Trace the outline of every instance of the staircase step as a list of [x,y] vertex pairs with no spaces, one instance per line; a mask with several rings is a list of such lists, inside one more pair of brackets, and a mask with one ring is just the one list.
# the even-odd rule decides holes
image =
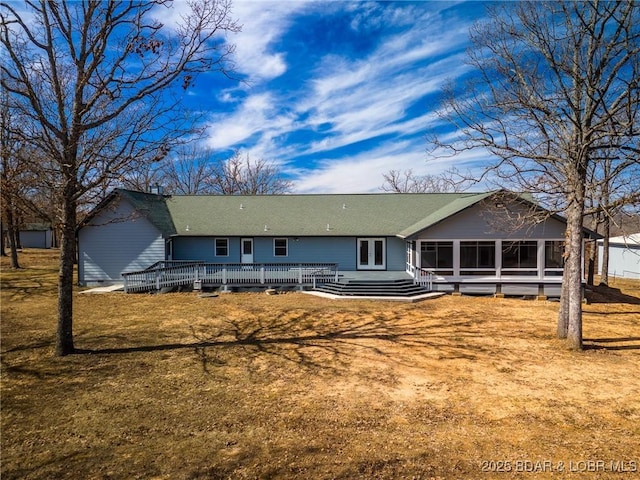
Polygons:
[[337,282],[332,282],[315,287],[317,291],[343,296],[398,296],[409,297],[429,293],[428,289],[416,284],[411,280],[406,279],[390,280],[366,280],[342,279]]

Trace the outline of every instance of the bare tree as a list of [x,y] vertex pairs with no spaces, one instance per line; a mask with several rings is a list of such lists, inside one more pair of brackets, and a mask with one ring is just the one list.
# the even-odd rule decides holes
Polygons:
[[8,91],[11,103],[30,123],[21,134],[47,161],[59,195],[58,214],[61,227],[61,257],[59,277],[57,355],[65,355],[74,352],[72,325],[74,247],[78,205],[81,199],[110,180],[124,175],[137,162],[152,161],[164,157],[179,138],[192,131],[197,118],[182,113],[181,97],[193,84],[198,73],[208,71],[227,72],[233,48],[220,38],[221,33],[239,31],[239,26],[230,18],[230,0],[197,0],[180,3],[179,24],[163,24],[157,19],[168,16],[172,4],[161,0],[122,2],[116,0],[52,2],[41,0],[26,3],[24,12],[14,3],[0,2],[0,38],[4,52],[0,70],[2,87]]
[[[3,219],[2,226],[6,225],[7,239],[10,250],[10,266],[14,269],[20,268],[18,256],[17,233],[17,203],[19,199],[18,190],[21,166],[17,157],[19,153],[18,142],[11,128],[11,119],[10,110],[7,100],[6,92],[2,92],[2,101],[0,105],[0,198],[2,206],[0,213]],[[4,231],[0,231],[2,238],[2,254],[5,255],[4,248]]]
[[535,194],[567,217],[567,231],[563,293],[558,320],[558,335],[567,338],[570,348],[582,349],[582,274],[581,255],[583,223],[590,165],[602,159],[601,152],[614,150],[620,162],[638,162],[640,123],[638,115],[640,67],[640,11],[635,1],[621,2],[591,0],[583,2],[564,1],[500,3],[490,9],[487,20],[477,24],[470,34],[474,46],[468,59],[478,75],[460,92],[454,84],[448,90],[444,115],[457,126],[459,134],[456,141],[438,144],[455,152],[471,148],[483,148],[495,155],[497,161],[487,167],[486,175],[494,175],[501,182]]
[[165,160],[162,170],[163,174],[163,182],[168,191],[175,194],[188,195],[208,194],[213,193],[213,189],[212,184],[216,174],[215,161],[211,150],[202,148],[196,145],[193,144],[189,145],[185,145],[178,149],[175,154]]
[[381,188],[383,191],[397,193],[435,193],[458,192],[464,190],[463,184],[452,179],[456,172],[450,172],[450,175],[445,174],[437,175],[416,175],[411,168],[402,172],[399,170],[391,170],[383,174],[384,182]]
[[[609,151],[604,150],[600,152],[601,158],[594,162],[588,176],[589,186],[585,214],[591,221],[591,228],[603,236],[602,275],[600,281],[601,285],[608,285],[609,241],[612,226],[616,226],[616,220],[626,208],[640,205],[640,163],[637,159],[629,158],[618,158],[616,149]],[[595,270],[595,258],[598,253],[594,243],[589,251],[587,284],[593,285]],[[617,225],[623,234],[631,234],[636,232],[627,230],[621,225]]]
[[240,152],[236,152],[232,157],[215,165],[213,175],[210,180],[212,191],[217,194],[238,195],[256,195],[288,193],[291,189],[292,183],[283,176],[276,165],[263,159],[251,160],[248,154],[244,157]]

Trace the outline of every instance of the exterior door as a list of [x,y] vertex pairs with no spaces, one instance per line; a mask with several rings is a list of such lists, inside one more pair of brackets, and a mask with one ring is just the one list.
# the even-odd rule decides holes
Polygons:
[[241,238],[241,263],[253,263],[254,259],[253,238]]
[[384,238],[370,238],[368,239],[362,238],[358,240],[358,269],[367,270],[382,270],[386,269],[386,243]]

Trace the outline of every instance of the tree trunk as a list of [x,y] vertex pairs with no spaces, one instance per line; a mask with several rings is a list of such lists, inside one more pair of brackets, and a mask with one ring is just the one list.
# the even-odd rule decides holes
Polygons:
[[7,256],[6,252],[5,243],[4,222],[0,221],[0,256]]
[[569,314],[568,265],[568,260],[571,255],[569,238],[570,240],[570,225],[567,223],[565,234],[564,257],[563,274],[561,290],[560,304],[557,323],[557,338],[562,339],[566,339],[568,334]]
[[566,277],[564,279],[567,286],[568,306],[568,322],[567,341],[570,348],[576,350],[582,350],[582,302],[583,298],[582,281],[582,233],[583,205],[581,202],[574,200],[569,207],[567,220],[569,235],[569,242],[568,246],[570,253],[565,267]]
[[15,231],[16,229],[12,207],[7,206],[5,210],[5,216],[7,220],[7,238],[9,242],[10,252],[10,267],[14,269],[18,269],[20,268],[17,250],[16,235]]
[[595,241],[591,241],[588,245],[589,245],[589,251],[587,267],[587,284],[591,286],[595,284],[594,280],[595,274],[595,268],[597,253],[597,245]]
[[610,225],[610,219],[608,215],[606,215],[604,220],[603,237],[604,235],[603,244],[603,252],[602,257],[601,276],[600,285],[608,286],[609,280],[608,276],[609,258],[609,247]]
[[558,314],[557,329],[557,338],[562,339],[566,339],[568,334],[569,312],[569,302],[567,272],[566,261],[563,273],[563,279],[561,289],[560,305]]
[[56,350],[56,355],[62,356],[74,353],[75,349],[73,339],[73,280],[75,256],[76,204],[75,200],[70,200],[69,195],[65,194],[63,201],[63,218],[60,254],[60,265],[58,287],[58,324]]

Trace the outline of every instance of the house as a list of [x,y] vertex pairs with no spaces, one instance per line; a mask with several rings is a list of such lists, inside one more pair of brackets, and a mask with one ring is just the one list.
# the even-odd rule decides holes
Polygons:
[[[612,237],[609,240],[609,256],[608,275],[611,277],[635,278],[640,279],[640,232],[633,235]],[[602,275],[603,240],[598,240],[598,256],[599,274]]]
[[[340,279],[354,277],[375,279],[392,277],[428,280],[429,288],[442,291],[481,294],[532,295],[559,296],[562,275],[565,222],[561,217],[550,215],[528,198],[503,192],[400,194],[331,194],[240,196],[170,196],[116,189],[88,217],[78,231],[79,283],[88,286],[122,282],[124,273],[138,271],[160,283],[160,269],[172,268],[173,279],[187,274],[185,269],[200,264],[195,274],[197,282],[249,283],[264,284],[279,282],[265,279],[265,272],[280,270],[306,284],[311,283],[309,271],[328,273],[321,280]],[[547,215],[534,217],[533,212]]]

